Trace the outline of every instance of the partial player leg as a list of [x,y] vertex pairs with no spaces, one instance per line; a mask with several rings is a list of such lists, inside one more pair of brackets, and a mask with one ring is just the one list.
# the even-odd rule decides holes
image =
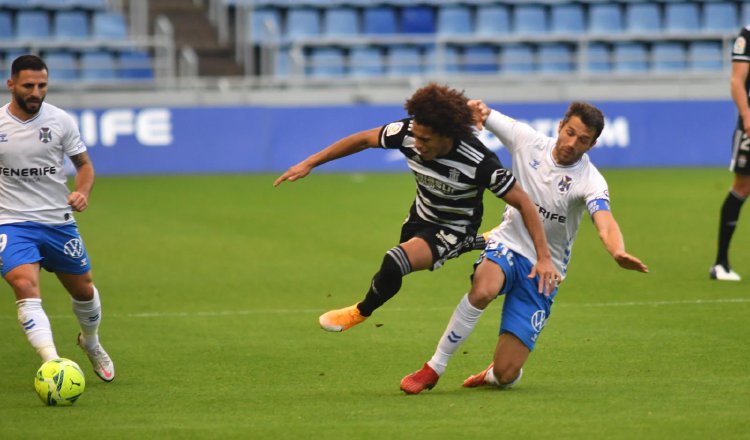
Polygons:
[[59,357],[54,342],[50,322],[43,308],[39,287],[39,273],[40,267],[38,263],[32,264],[23,264],[14,268],[5,275],[5,279],[13,289],[15,293],[18,317],[18,321],[31,345],[45,362]]
[[481,373],[468,377],[464,383],[463,387],[475,387],[487,385],[493,385],[504,389],[509,388],[518,382],[522,376],[522,367],[528,358],[530,351],[523,342],[511,333],[504,333],[499,336],[494,357],[494,362],[486,369]]
[[77,342],[91,362],[95,372],[103,381],[108,382],[113,381],[115,374],[114,365],[110,357],[100,344],[98,330],[101,320],[101,302],[97,288],[93,285],[91,273],[79,274],[56,273],[58,278],[72,297],[72,308],[79,322],[81,330],[77,338]]

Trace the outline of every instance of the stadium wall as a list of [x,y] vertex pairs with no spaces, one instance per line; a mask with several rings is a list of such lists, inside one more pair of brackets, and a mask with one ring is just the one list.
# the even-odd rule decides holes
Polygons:
[[[319,106],[272,106],[174,107],[164,106],[73,110],[99,175],[198,174],[264,172],[280,172],[338,139],[354,132],[379,126],[406,116],[400,104],[354,104]],[[605,130],[591,155],[598,167],[685,167],[726,166],[730,153],[730,142],[737,113],[731,100],[645,101],[594,101],[604,112],[607,118]],[[489,102],[492,106],[553,136],[559,120],[567,108],[567,102],[511,103]],[[321,170],[347,172],[406,171],[405,163],[398,152],[370,150],[324,165]],[[506,161],[508,157],[497,139],[484,131],[480,137]]]

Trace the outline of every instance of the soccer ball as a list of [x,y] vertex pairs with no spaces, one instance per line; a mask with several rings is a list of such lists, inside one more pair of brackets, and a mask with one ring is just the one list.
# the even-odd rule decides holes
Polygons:
[[44,403],[49,406],[69,406],[76,402],[84,391],[85,387],[85,379],[84,374],[78,365],[69,359],[59,358],[44,363],[37,372],[34,383],[37,394]]

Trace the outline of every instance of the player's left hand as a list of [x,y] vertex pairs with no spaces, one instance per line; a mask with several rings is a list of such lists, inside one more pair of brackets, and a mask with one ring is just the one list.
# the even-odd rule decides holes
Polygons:
[[476,127],[480,130],[483,129],[486,120],[490,114],[491,110],[482,100],[468,100],[467,104],[472,111],[472,117]]
[[545,258],[545,259],[537,261],[528,276],[529,280],[539,275],[538,288],[538,292],[548,297],[551,295],[561,282],[562,278],[555,268],[550,258]]
[[72,207],[74,211],[81,212],[85,210],[88,206],[88,198],[83,194],[79,192],[75,191],[68,194],[68,204]]
[[615,260],[619,266],[625,269],[638,271],[644,273],[649,273],[648,267],[637,258],[631,255],[626,252],[621,252],[613,256]]

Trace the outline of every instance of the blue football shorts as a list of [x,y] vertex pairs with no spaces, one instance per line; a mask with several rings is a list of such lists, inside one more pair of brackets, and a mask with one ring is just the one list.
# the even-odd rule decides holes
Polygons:
[[501,319],[499,334],[510,333],[520,339],[532,352],[539,335],[550,317],[552,304],[557,291],[557,287],[548,298],[538,292],[538,276],[532,279],[527,278],[534,264],[522,255],[515,253],[498,242],[496,247],[486,249],[476,264],[478,264],[485,258],[499,265],[505,274],[505,282],[499,294],[505,296]]
[[3,277],[11,270],[23,264],[39,263],[46,271],[73,274],[84,274],[92,268],[82,239],[75,223],[60,225],[51,225],[32,222],[23,222],[10,224],[0,225],[0,244],[1,272]]

